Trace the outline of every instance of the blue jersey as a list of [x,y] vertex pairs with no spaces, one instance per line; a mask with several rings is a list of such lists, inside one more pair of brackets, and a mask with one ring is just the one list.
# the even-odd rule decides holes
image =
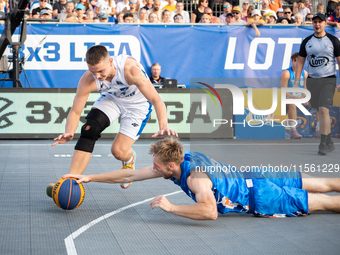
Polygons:
[[[241,172],[211,158],[199,152],[185,151],[184,161],[181,165],[181,175],[180,180],[170,177],[175,184],[180,186],[183,191],[196,202],[195,194],[190,189],[187,184],[187,179],[191,172],[199,170],[208,174],[212,183],[212,189],[216,202],[218,212],[222,214],[230,212],[252,213],[257,216],[278,217],[305,215],[308,213],[308,200],[307,191],[302,189],[301,173],[297,172],[249,172]],[[251,184],[249,186],[249,179]]]
[[[288,82],[288,86],[286,87],[293,87],[295,82],[295,74],[292,68],[293,67],[289,67],[287,70],[289,71],[290,75],[289,81]],[[301,75],[302,76],[300,76],[298,88],[304,88],[305,80],[305,73],[303,69]]]
[[201,167],[209,176],[212,182],[212,190],[216,200],[218,212],[222,214],[229,212],[248,212],[249,208],[249,202],[248,189],[242,172],[238,171],[230,171],[229,166],[215,160],[199,152],[192,152],[186,151],[185,154],[184,161],[181,165],[181,176],[180,180],[172,178],[170,179],[176,184],[180,186],[184,192],[196,202],[195,194],[191,191],[187,185],[187,179],[191,171],[195,171],[197,167]]

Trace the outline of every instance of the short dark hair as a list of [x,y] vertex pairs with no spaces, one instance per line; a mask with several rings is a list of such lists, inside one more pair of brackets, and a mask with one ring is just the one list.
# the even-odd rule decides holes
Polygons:
[[293,60],[298,58],[299,54],[298,52],[294,52],[296,53],[292,54],[291,59]]
[[99,63],[105,59],[106,58],[110,56],[106,48],[107,47],[105,47],[101,45],[97,45],[90,47],[87,51],[86,56],[86,60],[87,64],[91,65],[95,65]]
[[126,19],[124,18],[131,17],[133,18],[133,14],[130,12],[128,12],[124,14],[123,19],[124,20]]

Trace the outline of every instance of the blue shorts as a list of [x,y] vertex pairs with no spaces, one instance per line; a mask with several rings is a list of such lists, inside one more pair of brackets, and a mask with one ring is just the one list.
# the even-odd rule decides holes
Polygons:
[[300,172],[290,172],[286,173],[275,174],[275,178],[252,178],[253,186],[254,214],[258,216],[281,217],[290,217],[304,215],[308,215],[308,195],[307,191],[302,189],[302,181]]

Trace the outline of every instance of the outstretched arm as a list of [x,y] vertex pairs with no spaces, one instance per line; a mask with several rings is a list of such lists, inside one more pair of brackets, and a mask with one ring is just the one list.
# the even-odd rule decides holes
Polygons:
[[163,211],[172,213],[176,215],[196,220],[214,220],[218,217],[216,202],[212,190],[212,183],[210,179],[206,173],[196,172],[192,172],[188,178],[187,183],[190,189],[195,195],[197,204],[189,206],[179,205],[175,205],[170,203],[165,196],[161,196],[157,197],[150,202],[152,209],[160,207]]
[[150,166],[151,167],[146,167],[139,170],[126,169],[122,169],[105,173],[92,175],[81,175],[67,174],[61,177],[64,178],[76,178],[78,183],[85,182],[83,183],[93,182],[116,183],[127,183],[135,181],[140,181],[148,179],[157,178],[162,176]]

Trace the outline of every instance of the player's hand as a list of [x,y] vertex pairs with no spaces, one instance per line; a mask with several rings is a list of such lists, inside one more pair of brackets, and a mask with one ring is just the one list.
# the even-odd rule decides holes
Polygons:
[[161,208],[163,211],[167,212],[171,212],[171,207],[173,206],[168,200],[165,196],[157,196],[159,197],[155,197],[150,203],[151,208],[153,209],[157,207]]
[[69,178],[73,178],[77,179],[77,183],[82,183],[80,182],[86,183],[90,182],[90,180],[88,176],[86,175],[79,175],[69,174],[65,174],[67,175],[63,175],[62,178],[64,179]]
[[170,129],[166,128],[162,129],[157,132],[153,135],[152,134],[152,138],[154,138],[160,136],[166,135],[170,136],[172,135],[178,137],[178,134],[174,131]]
[[299,80],[298,82],[295,82],[293,88],[297,88],[299,84]]
[[58,136],[59,137],[54,138],[54,141],[57,141],[51,145],[54,146],[56,146],[54,145],[65,143],[71,140],[72,140],[74,135],[70,133],[64,133]]
[[340,83],[336,88],[337,92],[340,92]]

